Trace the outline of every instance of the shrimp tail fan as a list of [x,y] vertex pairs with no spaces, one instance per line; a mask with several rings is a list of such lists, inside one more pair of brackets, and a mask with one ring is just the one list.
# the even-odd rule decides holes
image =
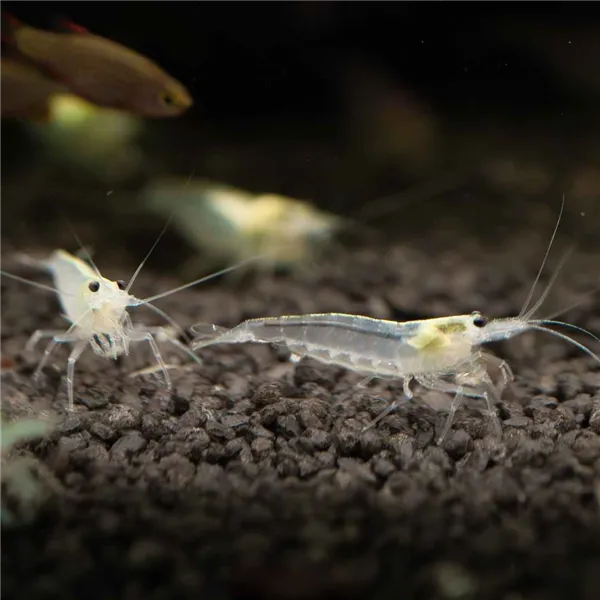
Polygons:
[[208,323],[199,323],[190,328],[194,335],[194,339],[191,347],[195,350],[218,342],[219,338],[227,333],[232,331],[232,329],[222,327]]

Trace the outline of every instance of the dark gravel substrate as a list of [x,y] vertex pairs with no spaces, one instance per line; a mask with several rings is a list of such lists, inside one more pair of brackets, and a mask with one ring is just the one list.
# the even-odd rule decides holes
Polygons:
[[[120,365],[85,354],[77,366],[76,393],[83,402],[50,439],[28,447],[41,460],[40,476],[53,482],[50,497],[33,523],[2,532],[3,598],[44,599],[284,598],[596,599],[600,594],[600,367],[572,347],[543,334],[522,337],[493,349],[511,362],[516,374],[500,408],[504,439],[495,439],[476,402],[460,409],[450,437],[441,449],[433,443],[446,415],[419,401],[405,406],[363,435],[361,429],[383,406],[382,398],[399,392],[398,383],[377,382],[367,389],[355,389],[359,376],[307,361],[293,365],[282,352],[263,346],[223,346],[203,350],[204,366],[171,371],[175,392],[170,398],[159,381],[149,376],[130,379],[126,373],[147,363],[141,348]],[[544,249],[524,240],[507,243],[503,254],[490,255],[465,242],[454,254],[392,248],[388,253],[366,250],[292,279],[281,277],[256,283],[224,282],[164,299],[159,306],[186,325],[202,320],[230,326],[248,317],[315,311],[355,312],[385,318],[408,319],[481,310],[496,317],[517,313]],[[5,414],[65,407],[64,350],[57,354],[38,390],[29,381],[35,358],[20,355],[27,336],[37,328],[59,325],[55,298],[47,293],[2,280],[2,355],[17,359],[17,371],[3,373],[2,400]],[[569,304],[595,284],[597,259],[590,258],[587,270],[573,267],[554,295],[558,306]],[[590,297],[568,316],[578,324],[600,332],[600,309],[596,298]],[[146,271],[135,288],[138,296],[156,292],[177,282]],[[105,275],[116,278],[125,274],[101,264]]]

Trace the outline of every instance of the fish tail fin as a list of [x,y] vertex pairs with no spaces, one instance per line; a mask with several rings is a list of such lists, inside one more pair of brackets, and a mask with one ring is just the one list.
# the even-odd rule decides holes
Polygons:
[[192,332],[195,336],[192,343],[192,349],[194,350],[216,343],[216,339],[232,331],[232,329],[227,328],[208,323],[199,323],[190,328]]

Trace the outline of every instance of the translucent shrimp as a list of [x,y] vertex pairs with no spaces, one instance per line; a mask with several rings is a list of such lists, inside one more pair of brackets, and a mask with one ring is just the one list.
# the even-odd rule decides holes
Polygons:
[[[508,364],[484,351],[481,346],[491,342],[508,339],[530,330],[544,331],[571,343],[600,363],[600,357],[575,339],[548,327],[555,324],[580,331],[599,341],[597,337],[585,330],[561,321],[532,318],[545,299],[566,258],[555,272],[543,294],[531,309],[527,310],[560,222],[560,215],[542,265],[525,304],[518,316],[490,320],[477,311],[470,314],[404,322],[380,320],[362,316],[332,313],[250,319],[229,330],[213,326],[196,325],[193,329],[200,336],[191,344],[194,351],[212,344],[254,342],[283,344],[298,357],[310,357],[324,363],[340,366],[357,372],[369,379],[386,377],[403,379],[404,401],[414,398],[410,384],[414,381],[427,388],[454,394],[449,415],[438,443],[442,442],[448,433],[455,413],[463,397],[484,399],[498,435],[502,430],[493,405],[500,400],[504,387],[513,377]],[[494,384],[488,372],[489,362],[495,362],[501,373],[501,381]],[[372,426],[396,407],[400,402],[396,400],[366,427]]]
[[237,262],[249,256],[260,254],[266,257],[261,267],[292,269],[319,255],[319,250],[333,247],[334,235],[343,230],[354,230],[356,225],[341,217],[321,211],[308,202],[274,194],[261,194],[257,195],[222,184],[191,178],[186,182],[175,179],[162,180],[150,184],[144,193],[144,200],[150,209],[156,212],[173,214],[175,224],[182,234],[211,260],[216,261]]
[[160,309],[150,303],[158,299],[208,280],[239,267],[242,263],[160,294],[140,300],[128,292],[152,251],[160,240],[161,234],[128,283],[121,281],[113,281],[102,276],[95,266],[90,267],[87,263],[63,250],[55,250],[48,259],[38,264],[51,272],[56,287],[46,286],[3,271],[2,275],[18,281],[57,293],[64,316],[71,325],[66,331],[50,330],[38,330],[31,337],[26,346],[26,350],[32,350],[42,338],[51,338],[42,358],[34,373],[34,379],[38,379],[52,352],[58,344],[72,343],[73,347],[67,363],[67,380],[69,411],[74,407],[74,377],[75,365],[88,344],[97,355],[116,360],[119,356],[128,354],[131,343],[147,342],[150,346],[159,369],[163,375],[167,388],[171,390],[171,381],[156,340],[168,341],[195,361],[201,362],[193,352],[165,327],[150,327],[133,323],[127,309],[131,307],[147,306],[167,321],[178,333],[183,334],[181,327]]

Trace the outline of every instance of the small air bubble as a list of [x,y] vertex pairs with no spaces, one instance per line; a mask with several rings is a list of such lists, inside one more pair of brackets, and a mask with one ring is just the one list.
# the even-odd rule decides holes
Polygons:
[[583,218],[584,216],[585,218],[586,214],[585,212],[581,212],[580,214]]

